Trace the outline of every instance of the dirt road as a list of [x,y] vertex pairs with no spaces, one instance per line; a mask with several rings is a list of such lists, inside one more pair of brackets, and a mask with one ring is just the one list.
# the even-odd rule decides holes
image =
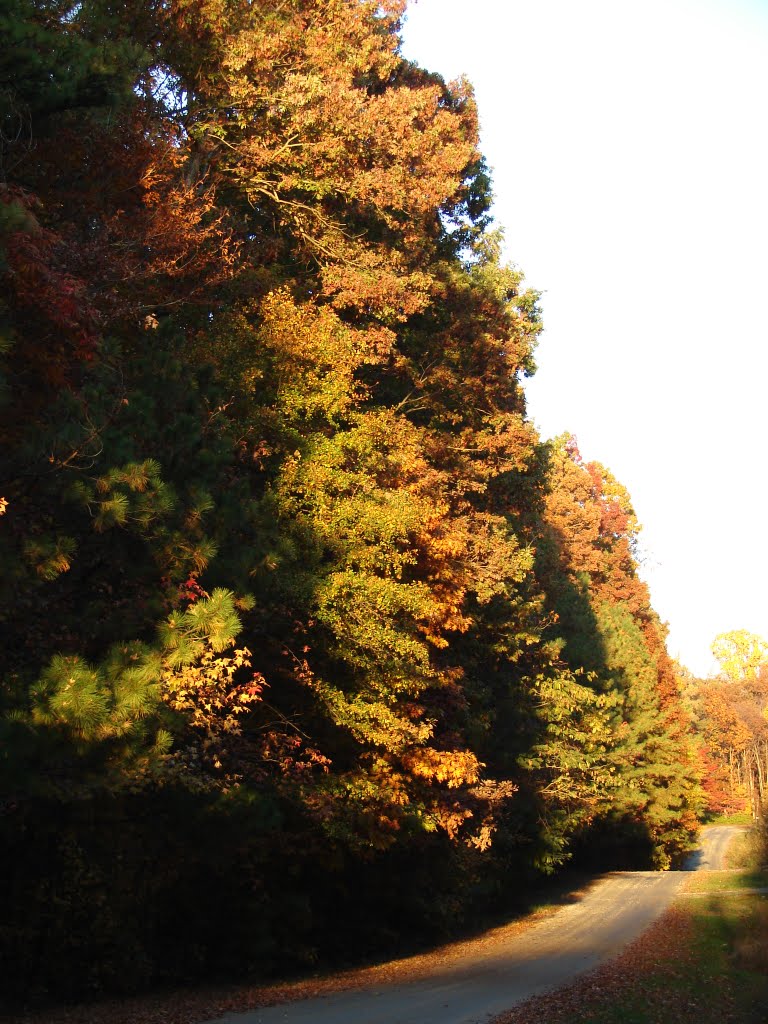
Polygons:
[[698,850],[691,855],[686,866],[688,870],[722,870],[726,868],[725,854],[730,843],[736,834],[747,831],[746,828],[729,826],[710,826],[703,831],[703,841]]
[[[409,981],[380,985],[229,1015],[206,1024],[485,1024],[496,1015],[531,996],[557,988],[575,976],[596,966],[638,936],[671,903],[686,873],[615,872],[598,880],[578,902],[562,907],[557,913],[521,932],[501,929],[472,943],[462,945],[454,955],[450,949],[428,976]],[[738,828],[714,827],[704,831],[701,849],[692,858],[688,869],[724,867],[723,854]]]

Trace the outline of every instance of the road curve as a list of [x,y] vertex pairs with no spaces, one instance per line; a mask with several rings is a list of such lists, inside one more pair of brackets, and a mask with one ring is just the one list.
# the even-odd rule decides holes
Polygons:
[[[229,1015],[205,1024],[481,1024],[529,997],[560,987],[577,975],[593,968],[641,934],[672,900],[682,884],[684,872],[614,872],[602,878],[591,887],[583,898],[523,931],[488,945],[480,939],[454,956],[449,953],[429,976],[412,981],[378,985]],[[725,849],[739,828],[714,827],[704,830],[701,847],[686,866],[688,870],[723,868]]]
[[725,857],[729,845],[735,835],[749,831],[745,828],[736,826],[709,826],[702,831],[702,842],[699,847],[689,858],[685,866],[687,870],[724,870],[727,866]]

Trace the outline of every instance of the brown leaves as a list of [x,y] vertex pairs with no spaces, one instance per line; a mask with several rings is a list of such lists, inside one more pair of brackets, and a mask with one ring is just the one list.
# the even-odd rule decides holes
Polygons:
[[[398,55],[397,21],[402,3],[383,5],[342,0],[320,5],[310,0],[286,8],[225,10],[210,2],[178,6],[177,31],[195,34],[203,27],[209,42],[207,57],[195,70],[190,157],[196,148],[207,152],[206,165],[216,188],[236,186],[252,208],[255,222],[270,221],[289,233],[295,250],[322,270],[323,290],[338,305],[396,321],[424,307],[429,284],[419,265],[437,225],[437,210],[459,194],[467,167],[477,159],[477,117],[467,84],[447,88],[440,79],[407,64]],[[217,25],[216,41],[208,34]]]
[[691,996],[689,988],[677,981],[696,967],[691,947],[695,939],[694,922],[684,910],[673,909],[615,959],[551,994],[535,997],[496,1018],[493,1024],[576,1024],[616,1020],[614,1013],[626,1015],[637,1012],[631,1019],[656,1024],[725,1024],[736,1019],[732,1016],[733,998],[727,985],[719,986],[716,1004]]
[[158,144],[147,155],[146,164],[136,168],[137,179],[131,202],[125,204],[105,223],[113,255],[121,266],[121,290],[130,292],[144,309],[156,304],[161,308],[171,302],[211,301],[211,288],[229,279],[236,267],[242,244],[236,237],[224,211],[218,204],[215,184],[208,180],[208,168],[195,165],[195,155],[173,146]]

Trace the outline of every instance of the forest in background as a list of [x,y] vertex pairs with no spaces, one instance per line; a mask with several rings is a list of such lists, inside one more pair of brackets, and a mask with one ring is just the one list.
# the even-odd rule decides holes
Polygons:
[[768,798],[768,640],[745,630],[736,630],[716,636],[711,648],[721,670],[710,678],[699,679],[683,668],[679,671],[685,708],[690,712],[699,748],[707,810],[710,815],[746,813],[753,819],[764,818],[763,809]]
[[[0,448],[0,618],[4,642],[0,698],[0,949],[11,999],[66,999],[223,977],[256,977],[411,948],[522,898],[532,880],[575,858],[619,866],[671,866],[693,845],[705,797],[700,781],[707,767],[660,621],[637,571],[638,526],[628,493],[605,466],[583,460],[573,437],[542,440],[527,417],[521,379],[532,372],[541,324],[537,297],[502,259],[471,89],[407,62],[398,51],[402,0],[7,0],[0,15]],[[515,122],[522,159],[531,159],[528,129]]]

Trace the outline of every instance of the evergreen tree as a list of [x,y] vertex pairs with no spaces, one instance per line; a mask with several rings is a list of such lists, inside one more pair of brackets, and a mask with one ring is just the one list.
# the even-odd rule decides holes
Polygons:
[[[123,836],[129,877],[146,842],[169,857],[152,881],[157,917],[146,932],[128,930],[147,958],[138,984],[178,977],[185,955],[168,965],[152,939],[172,927],[162,915],[205,875],[226,903],[235,891],[265,929],[227,946],[232,966],[267,961],[281,942],[298,959],[328,940],[329,922],[363,935],[371,916],[362,902],[366,871],[400,892],[418,928],[439,927],[448,915],[423,895],[434,877],[458,910],[511,891],[518,879],[563,863],[578,838],[603,821],[643,831],[659,865],[684,850],[695,827],[696,778],[675,674],[634,558],[637,527],[628,494],[606,468],[583,463],[572,440],[542,444],[526,412],[521,378],[532,372],[540,322],[537,296],[502,258],[471,88],[416,67],[399,53],[402,0],[170,0],[11,0],[0,17],[9,44],[0,59],[0,361],[0,559],[0,619],[6,639],[1,693],[3,798],[38,836],[50,816],[70,837],[56,869],[63,907],[106,905],[104,886],[122,892],[112,865]],[[213,818],[232,841],[187,852],[190,875],[169,866],[187,827],[199,838]],[[88,802],[130,824],[106,840],[82,814]],[[72,977],[88,962],[90,948],[64,945],[56,965],[73,956]],[[52,906],[45,878],[31,876],[33,906]],[[176,932],[179,951],[225,963],[210,942],[195,953]],[[118,918],[101,920],[108,940],[120,948]],[[152,824],[157,807],[176,831],[164,837]],[[92,984],[116,983],[106,967]]]

